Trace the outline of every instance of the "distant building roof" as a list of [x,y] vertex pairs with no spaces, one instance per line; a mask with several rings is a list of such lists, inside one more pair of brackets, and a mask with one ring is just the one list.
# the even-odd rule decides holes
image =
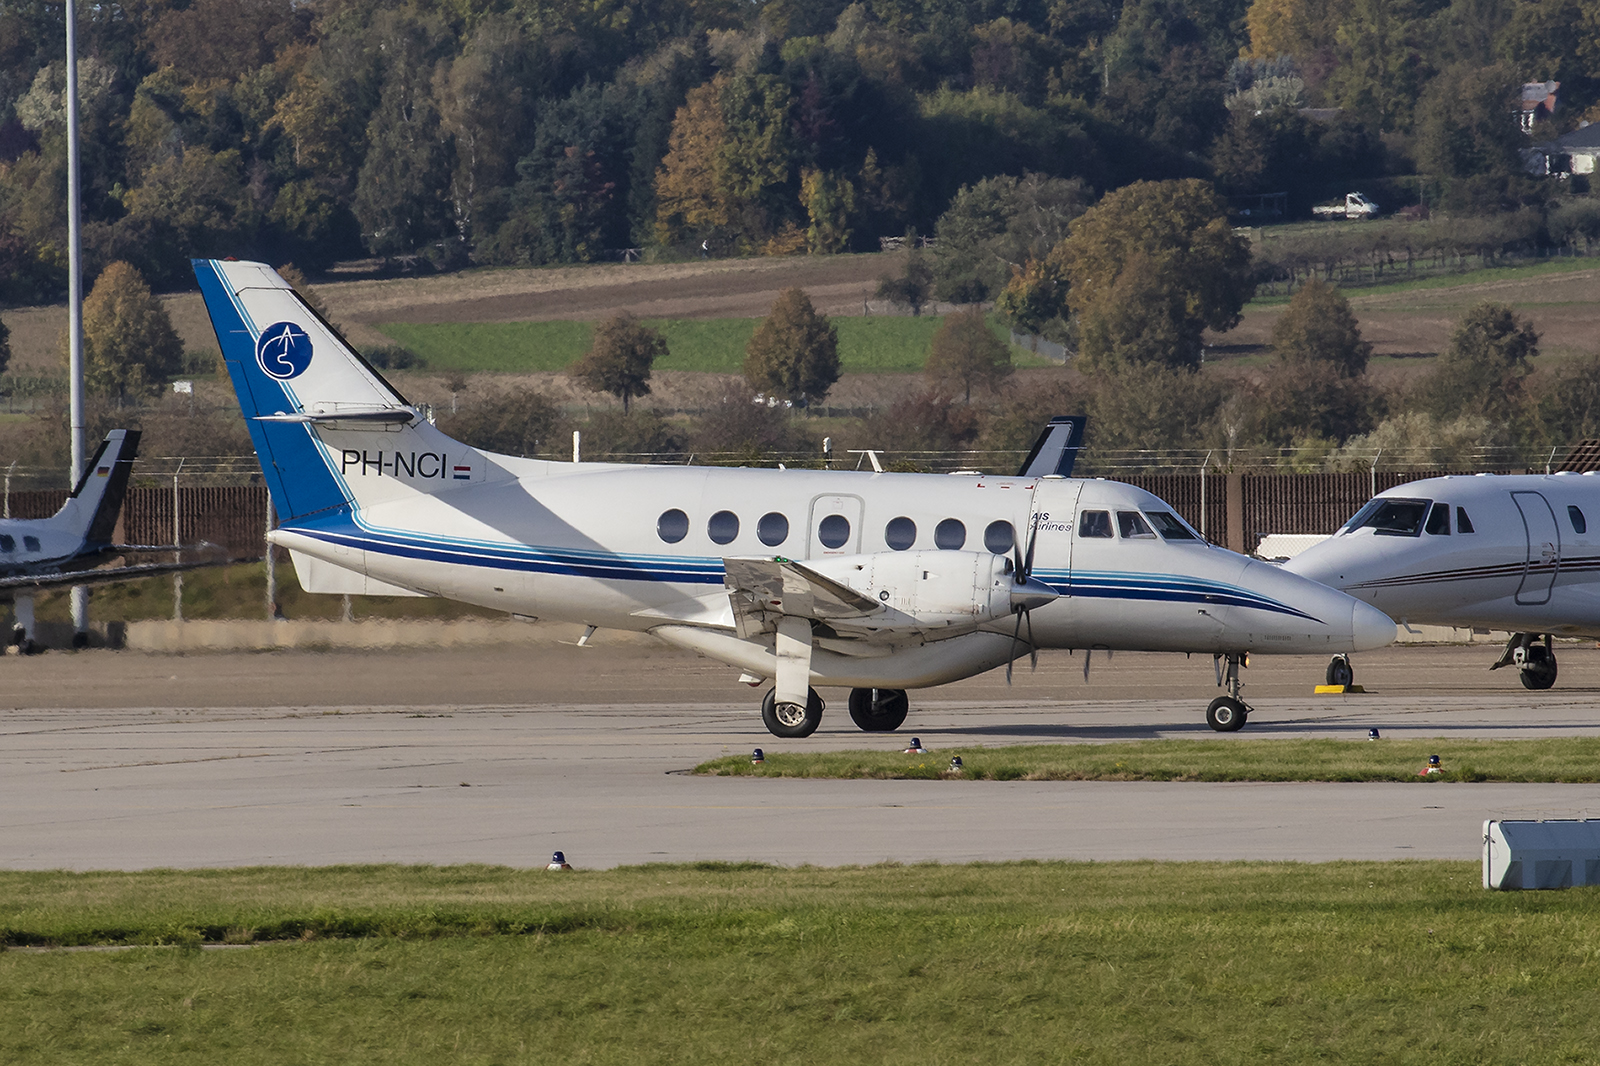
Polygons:
[[1538,145],[1537,149],[1547,154],[1600,154],[1600,123],[1590,123],[1548,142]]

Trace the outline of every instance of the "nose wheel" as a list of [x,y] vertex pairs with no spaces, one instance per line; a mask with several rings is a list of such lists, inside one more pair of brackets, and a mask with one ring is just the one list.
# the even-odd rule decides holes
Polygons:
[[1542,642],[1537,642],[1541,635],[1530,633],[1516,633],[1511,637],[1501,658],[1490,669],[1495,670],[1510,665],[1518,667],[1520,681],[1525,688],[1536,691],[1550,689],[1557,679],[1557,666],[1551,634],[1542,634]]
[[1347,655],[1340,654],[1332,657],[1325,674],[1326,684],[1330,686],[1349,686],[1353,684],[1354,680],[1353,668]]
[[1242,683],[1239,677],[1240,666],[1247,665],[1247,658],[1239,653],[1215,656],[1219,686],[1225,687],[1228,694],[1214,699],[1207,708],[1206,717],[1207,724],[1214,730],[1220,732],[1231,732],[1241,730],[1246,723],[1251,709],[1241,698]]

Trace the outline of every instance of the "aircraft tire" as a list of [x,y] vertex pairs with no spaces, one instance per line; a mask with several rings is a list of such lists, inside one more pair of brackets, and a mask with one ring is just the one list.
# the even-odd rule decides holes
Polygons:
[[781,712],[775,700],[775,690],[768,690],[762,704],[762,717],[764,725],[772,735],[786,739],[808,737],[819,727],[825,703],[814,689],[808,689],[807,705],[803,710],[794,704],[785,704]]
[[1332,686],[1348,686],[1352,684],[1354,679],[1353,669],[1346,655],[1340,654],[1332,657],[1326,671],[1325,684]]
[[1228,696],[1220,696],[1213,700],[1207,708],[1206,717],[1207,724],[1214,730],[1220,732],[1233,732],[1243,728],[1247,721],[1248,709],[1241,701]]
[[909,700],[905,690],[856,688],[851,690],[848,705],[851,719],[861,730],[869,732],[887,732],[896,730],[905,722],[909,709]]
[[1531,660],[1519,672],[1520,681],[1526,689],[1537,691],[1550,689],[1555,683],[1557,676],[1557,665],[1554,654]]

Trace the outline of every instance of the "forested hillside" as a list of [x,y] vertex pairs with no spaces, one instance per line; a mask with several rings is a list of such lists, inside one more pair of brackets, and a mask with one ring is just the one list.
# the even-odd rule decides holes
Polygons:
[[[1391,179],[1388,194],[1481,212],[1542,203],[1548,187],[1522,176],[1516,152],[1528,142],[1512,115],[1523,81],[1559,79],[1561,107],[1542,133],[1573,125],[1596,100],[1600,5],[1588,0],[1126,0],[584,0],[131,0],[79,7],[88,277],[116,259],[131,262],[158,290],[184,285],[190,255],[249,255],[310,270],[358,256],[419,257],[435,267],[601,260],[631,248],[692,255],[876,249],[879,236],[932,230],[959,190],[994,174],[1078,179],[1085,200],[1139,179],[1206,178],[1225,195],[1287,190],[1296,209],[1357,179]],[[64,27],[60,4],[10,0],[0,3],[0,304],[45,303],[64,292]]]

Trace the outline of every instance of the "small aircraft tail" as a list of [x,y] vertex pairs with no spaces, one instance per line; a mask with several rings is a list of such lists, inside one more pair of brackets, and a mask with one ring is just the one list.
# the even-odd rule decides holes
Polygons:
[[82,537],[85,552],[111,547],[117,521],[125,500],[128,483],[141,435],[140,431],[117,429],[109,431],[87,464],[70,496],[52,520]]
[[1019,469],[1018,477],[1036,477],[1054,475],[1070,477],[1081,447],[1087,419],[1084,415],[1052,417],[1036,440],[1030,452]]
[[430,494],[484,479],[487,465],[482,454],[442,435],[272,269],[261,263],[197,259],[192,263],[280,522],[337,512],[423,493]]

